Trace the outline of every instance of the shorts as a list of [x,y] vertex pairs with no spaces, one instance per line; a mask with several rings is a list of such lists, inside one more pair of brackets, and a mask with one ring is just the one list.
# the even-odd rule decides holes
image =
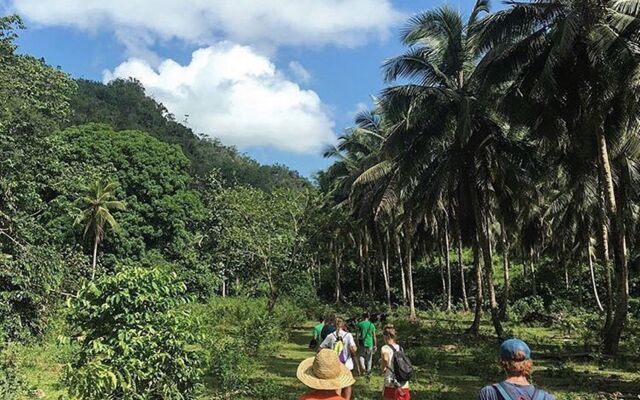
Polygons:
[[406,389],[389,387],[384,387],[383,398],[386,400],[410,400],[411,396],[410,395],[410,389]]

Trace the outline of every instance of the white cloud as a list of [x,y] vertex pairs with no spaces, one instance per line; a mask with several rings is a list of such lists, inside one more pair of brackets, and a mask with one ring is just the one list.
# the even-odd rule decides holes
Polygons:
[[296,61],[291,61],[289,64],[289,68],[292,73],[297,80],[303,83],[308,83],[311,79],[311,74],[303,65]]
[[331,44],[350,47],[359,45],[373,38],[383,38],[388,36],[390,28],[404,16],[393,6],[391,0],[10,0],[14,11],[34,22],[46,25],[65,25],[88,31],[112,29],[125,44],[136,46],[146,42],[151,38],[165,40],[176,38],[197,45],[211,44],[223,39],[243,43],[269,46],[290,45],[320,45]]
[[148,93],[164,104],[180,121],[184,115],[189,115],[189,125],[196,130],[220,138],[223,142],[240,146],[270,146],[287,151],[302,152],[318,152],[325,144],[335,142],[334,124],[318,95],[314,91],[301,89],[297,84],[286,79],[270,60],[254,51],[251,47],[223,42],[198,50],[193,53],[190,65],[181,65],[170,59],[162,61],[156,69],[141,59],[130,59],[104,75],[104,82],[117,78],[135,77],[144,85]]

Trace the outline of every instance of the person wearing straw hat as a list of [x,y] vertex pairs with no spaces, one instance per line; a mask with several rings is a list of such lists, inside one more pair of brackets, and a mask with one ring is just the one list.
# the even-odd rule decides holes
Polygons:
[[340,393],[343,388],[349,387],[355,383],[352,373],[341,363],[335,352],[329,349],[322,349],[313,357],[307,358],[299,364],[297,371],[297,378],[306,386],[314,390],[302,396],[299,400],[344,400]]
[[516,338],[505,340],[501,345],[499,352],[499,363],[506,375],[506,380],[496,384],[486,386],[480,391],[478,399],[481,400],[555,400],[555,397],[543,390],[536,387],[529,382],[533,367],[533,363],[529,346],[523,341]]

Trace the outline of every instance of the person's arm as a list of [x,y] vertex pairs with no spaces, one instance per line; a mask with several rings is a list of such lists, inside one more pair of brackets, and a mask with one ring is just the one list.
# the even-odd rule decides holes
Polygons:
[[385,373],[389,365],[390,357],[389,352],[385,351],[382,351],[381,354],[381,368],[384,374],[384,371]]
[[374,324],[373,327],[373,333],[372,331],[374,343],[374,349],[373,347],[374,354],[377,350],[377,342],[376,329]]
[[357,369],[358,375],[362,375],[362,370],[358,357],[357,350],[358,352],[357,346],[353,343],[352,343],[349,350],[350,350],[354,364],[355,364]]

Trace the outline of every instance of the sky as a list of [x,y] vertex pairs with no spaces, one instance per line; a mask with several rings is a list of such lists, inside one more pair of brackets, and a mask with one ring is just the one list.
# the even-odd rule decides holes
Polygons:
[[133,77],[141,81],[148,94],[165,105],[178,121],[183,121],[197,133],[218,138],[225,144],[232,145],[264,164],[284,164],[308,177],[332,163],[321,156],[324,148],[332,144],[350,126],[356,113],[371,106],[372,100],[384,87],[380,66],[384,60],[404,51],[398,39],[400,30],[410,16],[418,12],[446,4],[467,13],[476,0],[108,0],[0,0],[0,12],[20,14],[28,26],[18,39],[19,51],[41,57],[75,77],[107,82],[113,79]]

